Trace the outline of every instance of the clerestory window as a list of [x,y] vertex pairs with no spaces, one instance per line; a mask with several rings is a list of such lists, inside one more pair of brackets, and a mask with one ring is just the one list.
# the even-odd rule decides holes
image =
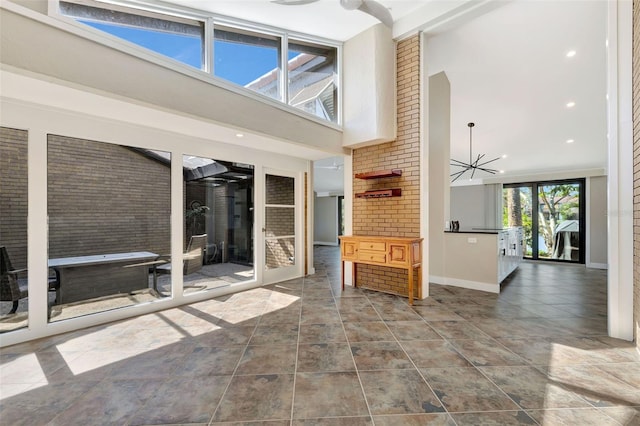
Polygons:
[[162,10],[123,6],[121,2],[114,4],[105,1],[83,0],[59,0],[59,13],[79,22],[160,54],[272,99],[279,101],[330,122],[339,123],[338,92],[338,47],[312,42],[291,36],[287,32],[266,31],[243,24],[230,24],[228,18],[222,22],[215,16],[184,14],[172,14]]
[[63,15],[71,17],[77,21],[156,52],[198,69],[204,69],[204,38],[205,22],[201,21],[139,10],[128,10],[114,5],[102,4],[98,7],[65,1],[59,1],[60,11]]
[[277,100],[282,100],[282,92],[280,83],[281,71],[280,63],[281,59],[282,42],[280,37],[214,24],[214,43],[213,47],[214,69],[214,75]]

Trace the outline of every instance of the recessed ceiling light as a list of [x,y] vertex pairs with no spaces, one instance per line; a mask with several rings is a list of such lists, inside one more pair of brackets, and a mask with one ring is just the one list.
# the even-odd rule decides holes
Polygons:
[[566,53],[566,57],[570,58],[575,56],[577,52],[575,50],[571,50]]
[[509,156],[507,154],[503,154],[502,157],[502,158],[506,158]]
[[565,141],[569,144],[574,143],[574,139],[569,139]]
[[500,171],[498,172],[502,174],[506,172],[504,170],[500,170]]
[[571,101],[567,103],[566,106],[568,108],[573,108],[576,104],[575,102]]
[[244,136],[244,134],[240,133],[236,133],[236,137],[239,138],[243,138]]

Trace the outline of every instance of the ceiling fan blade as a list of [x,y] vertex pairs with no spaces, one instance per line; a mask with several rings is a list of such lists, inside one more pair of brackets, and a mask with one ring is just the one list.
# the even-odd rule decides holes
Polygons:
[[283,5],[302,5],[312,3],[317,1],[319,0],[271,0],[272,3]]
[[378,2],[373,0],[362,0],[362,3],[357,9],[374,17],[380,21],[389,28],[393,28],[393,19],[391,14],[385,6]]

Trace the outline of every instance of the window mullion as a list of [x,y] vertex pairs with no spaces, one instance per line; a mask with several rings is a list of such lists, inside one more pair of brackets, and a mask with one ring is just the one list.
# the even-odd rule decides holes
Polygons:
[[289,79],[288,74],[288,36],[286,33],[281,36],[281,56],[280,63],[281,68],[280,79],[281,95],[281,99],[283,103],[288,104],[289,100],[289,87],[288,83]]
[[203,39],[204,51],[204,71],[208,72],[209,74],[214,75],[214,22],[212,18],[208,18],[205,20],[204,41]]

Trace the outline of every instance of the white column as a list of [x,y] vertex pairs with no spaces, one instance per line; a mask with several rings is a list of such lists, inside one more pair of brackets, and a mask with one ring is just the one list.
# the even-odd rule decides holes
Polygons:
[[633,341],[633,154],[632,105],[632,2],[628,0],[611,0],[608,4],[607,76],[608,108],[608,193],[608,261],[609,265],[608,284],[608,333],[612,337]]

